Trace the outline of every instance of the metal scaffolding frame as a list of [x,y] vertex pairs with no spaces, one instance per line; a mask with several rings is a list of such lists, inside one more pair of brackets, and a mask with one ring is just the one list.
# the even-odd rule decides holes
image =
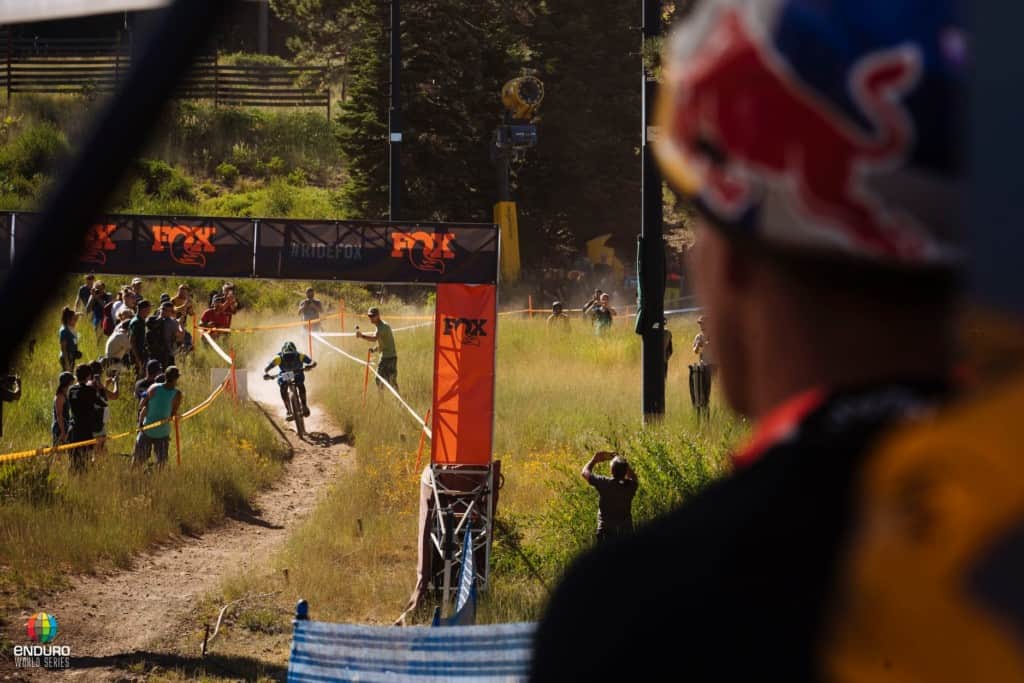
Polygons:
[[472,550],[475,554],[476,581],[480,591],[488,588],[495,498],[493,464],[474,466],[435,464],[428,467],[429,482],[433,496],[433,509],[427,522],[431,551],[430,571],[427,577],[427,588],[442,596],[446,605],[452,598],[457,577],[453,576],[454,570],[461,565],[464,550],[461,540],[468,523],[470,527]]

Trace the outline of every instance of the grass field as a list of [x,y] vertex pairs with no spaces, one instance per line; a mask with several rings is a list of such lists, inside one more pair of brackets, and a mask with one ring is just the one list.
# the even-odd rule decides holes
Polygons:
[[[224,395],[209,410],[182,424],[182,467],[172,465],[149,474],[130,468],[128,458],[133,446],[131,437],[107,443],[107,455],[97,457],[84,476],[70,475],[66,455],[44,455],[0,467],[0,604],[16,604],[31,600],[38,591],[60,586],[67,571],[89,571],[106,566],[127,566],[133,555],[153,544],[205,528],[246,503],[279,475],[288,450],[255,406],[235,403]],[[22,377],[23,395],[20,401],[5,406],[0,454],[50,445],[51,404],[59,368],[57,338],[60,307],[74,300],[77,283],[68,283],[58,303],[49,306],[11,367]],[[302,295],[297,284],[238,282],[239,296],[250,305],[241,320],[293,306]],[[211,393],[210,368],[226,365],[201,343],[194,355],[182,362],[183,411]],[[121,384],[122,398],[111,403],[110,434],[132,429],[138,404],[131,396],[133,378]],[[81,318],[78,329],[83,360],[93,360],[103,354],[89,321]],[[364,305],[368,294],[363,288],[338,287],[324,292],[336,303],[345,294],[353,304]],[[144,293],[155,300],[161,291],[173,291],[179,281],[151,280]],[[247,363],[252,341],[238,335],[228,343],[237,351],[240,365]],[[191,283],[202,298],[220,283],[192,279]],[[107,283],[116,287],[128,278],[111,278]]]
[[[720,410],[713,410],[710,422],[700,426],[690,408],[687,382],[688,346],[697,328],[691,320],[672,320],[678,354],[670,365],[666,420],[662,425],[640,431],[639,339],[628,322],[617,323],[611,335],[599,339],[577,319],[569,336],[549,336],[543,321],[504,316],[499,324],[495,457],[502,460],[506,486],[501,490],[491,590],[481,599],[480,621],[508,621],[535,618],[566,563],[592,541],[596,515],[596,496],[577,474],[594,450],[612,448],[628,454],[643,483],[633,508],[639,522],[672,508],[724,470],[728,448],[745,433],[745,424]],[[312,400],[325,404],[338,423],[355,436],[356,471],[338,481],[310,519],[293,536],[266,576],[235,577],[225,585],[224,601],[280,588],[281,570],[288,568],[289,582],[277,606],[282,625],[296,596],[308,599],[318,619],[389,624],[401,611],[415,583],[418,426],[390,395],[371,386],[366,407],[361,406],[362,368],[318,344],[315,355],[321,367],[309,381]],[[430,327],[395,333],[399,350],[399,382],[403,396],[419,412],[430,406],[432,334]],[[331,341],[360,358],[367,344],[352,338]]]
[[[593,541],[597,499],[577,473],[595,449],[616,449],[628,455],[642,482],[633,513],[639,523],[675,506],[726,469],[726,452],[746,433],[746,424],[716,407],[707,423],[698,423],[689,404],[686,363],[696,324],[684,317],[671,320],[677,354],[669,366],[666,421],[640,430],[640,342],[628,321],[617,322],[611,334],[599,339],[578,319],[569,335],[548,335],[543,319],[506,316],[499,321],[495,457],[502,460],[504,476],[492,564],[492,586],[480,599],[480,622],[535,619],[566,564]],[[402,610],[415,582],[418,426],[390,395],[371,386],[365,408],[362,401],[363,369],[318,343],[313,352],[321,367],[309,377],[311,400],[325,408],[355,443],[355,465],[334,483],[310,518],[294,532],[282,552],[267,560],[266,572],[226,578],[221,591],[198,609],[215,614],[221,604],[243,596],[279,591],[269,604],[258,602],[231,620],[218,644],[218,652],[252,654],[253,642],[262,642],[261,659],[280,662],[287,656],[287,623],[295,598],[307,598],[317,619],[389,624]],[[285,454],[281,443],[255,408],[223,399],[183,428],[183,465],[146,475],[128,468],[129,441],[118,443],[81,478],[69,475],[65,462],[43,458],[0,469],[0,588],[7,603],[24,603],[40,590],[59,585],[64,572],[126,565],[139,550],[214,523],[278,477]],[[22,402],[7,406],[0,453],[47,443],[53,386],[57,375],[56,306],[34,332],[35,348],[15,362],[27,389]],[[397,332],[401,394],[421,415],[430,405],[433,341],[431,327]],[[245,308],[236,319],[236,326],[292,321],[303,283],[237,282]],[[233,335],[228,343],[241,367],[260,368],[286,339],[307,343],[300,329]],[[332,317],[326,327],[337,330],[338,300],[346,300],[347,327],[370,325],[354,314],[376,299],[367,288],[326,283],[317,285]],[[199,401],[210,391],[209,367],[224,364],[202,350],[185,367],[186,406]],[[385,300],[384,315],[430,314],[430,290],[402,290],[407,303]],[[113,431],[131,423],[132,401],[115,402]],[[359,357],[365,357],[366,342],[344,337],[331,342]],[[92,330],[83,319],[81,334],[86,357],[96,350]],[[147,295],[170,289],[177,281],[147,282]],[[204,298],[217,282],[191,281]],[[64,298],[71,300],[74,288],[69,282]],[[413,323],[394,320],[396,329]]]

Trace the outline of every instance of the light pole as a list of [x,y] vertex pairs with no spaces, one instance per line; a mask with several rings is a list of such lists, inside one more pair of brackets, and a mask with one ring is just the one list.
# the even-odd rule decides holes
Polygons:
[[390,72],[389,127],[389,220],[398,220],[401,212],[401,159],[400,152],[402,140],[400,85],[401,55],[400,22],[400,0],[391,0],[390,23]]
[[544,87],[540,79],[531,75],[524,75],[506,82],[502,89],[502,102],[506,110],[502,124],[495,129],[491,144],[491,155],[497,171],[498,197],[494,207],[494,221],[499,227],[502,281],[513,282],[519,279],[521,266],[516,205],[512,195],[510,175],[513,162],[522,158],[524,151],[537,145],[537,128],[533,122],[537,111],[544,97]]
[[[638,279],[641,297],[636,332],[642,336],[642,411],[645,422],[661,419],[665,411],[664,297],[666,271],[663,235],[662,180],[654,155],[651,133],[654,103],[657,91],[657,81],[647,71],[646,66],[642,66],[642,216],[639,244],[639,268]],[[660,35],[662,30],[661,0],[643,0],[642,38],[644,42]]]

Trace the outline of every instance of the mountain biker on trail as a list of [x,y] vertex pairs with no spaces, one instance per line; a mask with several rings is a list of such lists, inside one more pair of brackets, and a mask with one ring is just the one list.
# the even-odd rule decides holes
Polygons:
[[286,382],[281,379],[281,373],[294,372],[294,381],[298,389],[302,404],[304,417],[309,417],[310,413],[307,402],[306,389],[304,383],[304,371],[316,366],[311,357],[298,352],[294,343],[289,341],[284,343],[281,350],[264,369],[264,379],[272,379],[271,375],[265,374],[275,367],[279,367],[277,378],[282,400],[286,408],[287,414],[286,420],[290,421],[294,419],[289,404]]

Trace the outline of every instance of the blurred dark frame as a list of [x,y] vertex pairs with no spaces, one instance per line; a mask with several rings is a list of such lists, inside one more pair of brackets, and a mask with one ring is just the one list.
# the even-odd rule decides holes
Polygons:
[[7,367],[24,334],[33,328],[38,316],[56,296],[82,247],[89,225],[103,210],[132,160],[138,156],[160,118],[167,97],[187,73],[193,57],[200,52],[220,26],[229,4],[223,0],[176,0],[171,5],[154,16],[154,23],[126,80],[105,104],[93,123],[78,152],[62,173],[54,191],[48,198],[39,229],[12,267],[0,290],[0,303],[6,311],[6,330],[13,333],[0,337],[0,367]]

